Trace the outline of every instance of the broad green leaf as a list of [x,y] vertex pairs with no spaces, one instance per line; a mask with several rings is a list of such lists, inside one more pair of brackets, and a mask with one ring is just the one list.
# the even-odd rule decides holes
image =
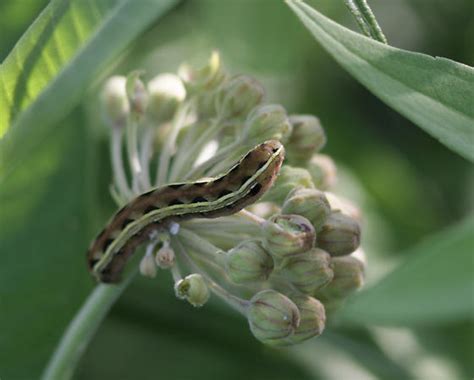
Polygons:
[[418,324],[427,324],[468,319],[474,317],[474,282],[473,278],[474,264],[474,216],[457,225],[427,240],[403,256],[408,258],[406,262],[372,287],[362,292],[347,304],[339,316],[344,322],[359,324],[405,325]]
[[294,0],[287,0],[288,4],[321,45],[351,74],[379,98],[451,149],[469,160],[474,162],[474,68],[444,58],[433,57],[388,46],[356,33],[332,21],[302,2]]
[[176,0],[105,0],[95,1],[73,0],[53,0],[38,17],[14,48],[0,67],[0,137],[4,136],[0,141],[0,178],[4,178],[12,169],[35,146],[41,143],[48,134],[79,100],[93,79],[122,52],[145,29],[176,2]]

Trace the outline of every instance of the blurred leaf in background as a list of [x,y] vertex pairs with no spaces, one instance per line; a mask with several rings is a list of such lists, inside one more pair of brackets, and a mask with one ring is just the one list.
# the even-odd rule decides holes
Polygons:
[[[118,3],[129,11],[142,6],[142,1],[96,1],[109,17],[86,20],[94,28],[83,37],[94,35],[97,45],[75,67],[70,60],[58,61],[59,76],[50,75],[43,85],[53,88],[30,100],[33,111],[17,121],[23,130],[8,151],[16,160],[16,148],[23,155],[22,162],[0,187],[0,253],[2,261],[0,277],[0,377],[8,379],[31,379],[39,376],[67,324],[93,286],[85,267],[84,253],[91,237],[113,209],[108,193],[110,173],[105,135],[97,105],[97,86],[104,71],[123,74],[132,69],[145,67],[147,79],[160,72],[173,70],[181,61],[206,56],[214,48],[219,49],[231,71],[253,74],[265,84],[268,100],[281,103],[291,112],[318,114],[328,134],[327,152],[343,165],[348,174],[340,183],[347,193],[363,199],[367,240],[363,243],[369,257],[369,283],[417,253],[408,248],[472,214],[473,166],[385,105],[341,69],[317,43],[283,2],[206,0],[182,2],[161,18],[161,7],[141,9],[132,20],[133,32],[119,16]],[[406,378],[473,378],[472,315],[465,314],[404,327],[385,327],[332,325],[322,337],[291,350],[270,350],[254,340],[244,319],[237,317],[218,301],[198,311],[174,298],[171,278],[162,273],[156,281],[139,279],[125,292],[89,347],[75,376],[82,379],[125,378],[157,378],[337,379]],[[469,41],[474,38],[474,4],[469,0],[454,0],[448,3],[440,0],[386,1],[370,1],[389,42],[400,48],[451,58],[473,66],[474,58]],[[1,56],[5,56],[47,2],[5,1],[0,4]],[[341,24],[357,29],[342,1],[308,1],[311,6]],[[473,270],[468,241],[464,247],[466,270]],[[73,96],[67,92],[71,83],[63,78],[81,81]],[[118,45],[114,32],[123,32],[124,40]],[[108,34],[99,28],[103,23],[112,26]],[[5,99],[0,97],[1,111],[4,116]],[[63,2],[54,0],[50,6],[61,6]],[[64,45],[78,50],[79,44]]]

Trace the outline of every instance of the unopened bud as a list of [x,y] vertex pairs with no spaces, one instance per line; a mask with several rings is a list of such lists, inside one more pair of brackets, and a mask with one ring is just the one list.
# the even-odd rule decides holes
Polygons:
[[314,188],[314,185],[312,181],[311,176],[306,169],[284,165],[281,169],[279,174],[274,184],[264,196],[262,201],[268,201],[281,204],[292,190],[296,188]]
[[317,242],[317,246],[328,252],[333,256],[340,256],[347,255],[355,251],[359,247],[361,234],[359,223],[352,218],[338,211],[336,211],[331,213],[327,220],[323,225],[318,233]]
[[310,250],[291,257],[287,259],[281,272],[284,277],[288,281],[302,292],[308,294],[312,294],[318,289],[323,287],[333,279],[333,270],[331,266],[331,256],[326,252],[318,248],[314,248]]
[[240,244],[229,251],[226,256],[226,269],[227,273],[233,282],[240,283],[262,281],[267,280],[273,268],[273,260],[269,253],[264,250],[258,242],[254,241],[245,241]]
[[262,141],[273,140],[285,140],[291,132],[291,125],[288,119],[285,109],[279,105],[271,104],[269,105],[261,105],[254,108],[249,114],[245,123],[245,127],[244,132],[246,140],[256,144]]
[[153,256],[151,252],[147,252],[143,257],[140,262],[139,267],[140,273],[144,276],[148,277],[153,278],[156,276],[156,271],[157,273],[155,262]]
[[127,94],[131,106],[131,110],[134,115],[139,118],[144,115],[148,104],[148,93],[146,88],[144,84],[140,78],[141,72],[139,71],[133,71],[128,75],[126,84]]
[[102,107],[105,117],[111,126],[120,128],[125,126],[130,111],[130,107],[126,92],[126,78],[122,76],[112,76],[106,81],[101,95]]
[[352,256],[346,256],[342,257],[333,257],[331,263],[334,273],[334,278],[329,284],[315,293],[315,296],[319,298],[324,302],[328,302],[334,300],[339,300],[345,298],[352,293],[361,288],[364,282],[364,264],[356,258]]
[[316,187],[321,190],[326,190],[334,186],[336,182],[337,178],[337,170],[336,166],[334,162],[328,155],[320,154],[316,154],[311,157],[310,161],[306,165],[307,169],[309,172]]
[[298,164],[303,163],[303,164],[310,160],[312,155],[324,147],[326,143],[326,135],[322,127],[318,118],[312,115],[292,115],[289,119],[292,126],[292,132],[287,144],[285,146],[288,152],[288,157],[289,161]]
[[174,265],[175,261],[175,254],[172,248],[168,246],[162,246],[157,252],[155,258],[156,264],[159,268],[164,269],[168,269]]
[[326,317],[325,307],[320,301],[312,297],[303,295],[290,295],[291,300],[295,303],[298,308],[300,315],[300,323],[293,334],[286,338],[286,342],[288,345],[297,344],[316,336],[321,335],[325,327]]
[[199,274],[192,274],[187,276],[183,279],[179,281],[175,284],[175,292],[178,298],[185,299],[192,305],[196,307],[200,307],[204,305],[208,300],[210,296],[210,292],[208,287],[203,277]]
[[254,336],[263,343],[270,345],[280,345],[285,344],[284,339],[292,335],[298,327],[300,322],[300,314],[297,307],[294,302],[284,295],[274,290],[269,289],[258,292],[251,300],[247,312],[247,316],[250,328]]
[[223,119],[231,119],[237,117],[243,117],[247,115],[251,109],[252,109],[261,102],[264,96],[264,90],[261,84],[251,77],[244,75],[237,75],[222,84],[216,99],[217,114]]
[[313,225],[316,231],[318,231],[331,213],[331,207],[325,195],[322,191],[315,189],[296,188],[289,193],[283,205],[282,210],[282,214],[296,214],[301,215],[308,219]]
[[157,123],[165,121],[171,120],[178,106],[184,99],[186,95],[186,92],[183,84],[179,77],[173,74],[161,74],[152,79],[147,85],[149,96],[149,101],[148,112],[152,120]]
[[297,215],[275,215],[264,222],[262,226],[264,240],[263,245],[272,255],[276,259],[284,259],[309,250],[314,247],[315,239],[315,230],[311,223],[304,217]]
[[329,203],[331,207],[331,210],[335,211],[339,211],[344,214],[347,215],[360,222],[362,217],[361,216],[361,212],[359,208],[352,202],[346,198],[340,196],[330,192],[325,192],[326,196]]
[[219,86],[225,78],[225,73],[223,69],[219,53],[214,51],[211,55],[206,65],[197,68],[185,63],[179,67],[178,73],[184,84],[187,92],[192,95],[194,95],[199,92],[212,90]]

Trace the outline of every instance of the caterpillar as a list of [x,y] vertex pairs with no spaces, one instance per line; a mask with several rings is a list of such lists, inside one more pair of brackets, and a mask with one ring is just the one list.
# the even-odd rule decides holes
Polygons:
[[92,242],[87,253],[88,269],[100,283],[119,283],[125,265],[139,245],[151,238],[155,232],[168,226],[173,222],[177,223],[192,218],[214,218],[234,214],[261,197],[273,183],[281,167],[284,157],[284,148],[279,141],[269,140],[255,147],[240,159],[227,173],[208,180],[201,180],[190,182],[175,183],[152,189],[136,197],[114,214],[110,221]]

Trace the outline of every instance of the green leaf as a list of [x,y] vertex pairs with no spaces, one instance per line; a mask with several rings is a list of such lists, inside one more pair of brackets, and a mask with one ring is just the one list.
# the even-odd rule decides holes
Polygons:
[[373,93],[388,105],[396,110],[451,149],[469,160],[474,162],[474,68],[444,58],[433,57],[388,46],[351,31],[327,18],[304,3],[294,0],[287,0],[288,4],[321,45],[331,54],[336,61]]
[[347,304],[339,316],[343,322],[361,324],[408,325],[417,324],[426,324],[460,320],[472,318],[474,314],[473,281],[474,215],[452,228],[429,239],[405,254],[410,259],[372,287],[362,292]]
[[0,67],[0,138],[0,179],[4,178],[19,161],[23,160],[31,149],[41,143],[62,118],[76,105],[94,78],[122,52],[145,29],[176,2],[176,0],[107,0],[95,1],[73,0],[55,0],[50,3],[26,32]]

